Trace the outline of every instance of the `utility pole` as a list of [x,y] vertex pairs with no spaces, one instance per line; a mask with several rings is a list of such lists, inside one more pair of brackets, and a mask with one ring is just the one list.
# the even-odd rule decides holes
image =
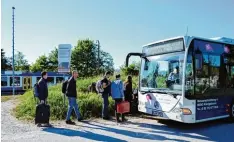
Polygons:
[[95,41],[97,42],[98,50],[98,75],[100,75],[100,71],[99,73],[100,69],[100,44],[99,40]]
[[14,62],[15,64],[14,59],[15,61],[14,57],[15,59],[14,50],[14,15],[15,17],[14,13],[15,7],[12,7],[12,25],[13,23],[12,31],[13,29],[12,34],[12,44],[13,54],[12,61],[13,59],[12,64],[13,68],[12,66],[13,76],[13,95],[15,95],[15,73],[14,66],[15,68]]

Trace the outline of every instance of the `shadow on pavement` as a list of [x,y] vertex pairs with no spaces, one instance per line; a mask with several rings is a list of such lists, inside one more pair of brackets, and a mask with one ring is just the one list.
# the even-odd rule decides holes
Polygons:
[[[126,136],[134,138],[138,138],[148,140],[160,140],[165,141],[165,140],[181,142],[188,142],[188,141],[177,139],[173,139],[165,137],[160,135],[154,134],[150,134],[146,132],[136,132],[127,130],[119,129],[111,127],[103,126],[105,125],[101,124],[100,125],[87,122],[85,123],[91,126],[96,126],[94,127],[90,127],[88,128],[95,129],[99,129],[105,131],[112,132],[117,134]],[[88,126],[83,126],[86,127]]]
[[43,131],[56,134],[67,136],[73,137],[76,136],[91,140],[99,141],[112,142],[127,142],[124,140],[119,139],[112,137],[98,134],[88,131],[81,131],[69,129],[62,128],[58,128],[52,127],[54,128],[47,128],[43,129]]
[[[219,119],[221,120],[209,121],[201,123],[191,124],[182,123],[174,121],[168,120],[158,120],[155,122],[161,124],[161,125],[142,123],[126,122],[133,125],[137,125],[140,128],[150,128],[149,132],[157,133],[161,133],[173,135],[181,136],[198,139],[203,140],[215,141],[219,141],[232,142],[234,139],[234,124],[226,120],[228,119]],[[159,131],[156,130],[161,130]]]
[[[116,133],[116,134],[134,138],[139,138],[145,140],[160,140],[165,141],[163,140],[182,142],[186,142],[186,141],[174,138],[169,138],[162,135],[163,134],[170,135],[171,137],[178,136],[190,138],[199,140],[218,141],[232,142],[234,139],[234,124],[228,123],[224,120],[218,120],[195,124],[186,124],[173,121],[165,120],[161,120],[158,122],[155,119],[155,123],[159,123],[159,124],[138,123],[129,121],[124,123],[118,128],[113,127],[111,124],[107,125],[99,122],[82,122],[87,125],[81,127],[99,130],[105,131],[102,133],[109,132]],[[84,131],[74,130],[62,128],[47,128],[43,131],[68,136],[76,136],[81,137],[92,140],[113,142],[114,141],[126,141],[113,137],[99,134],[89,131]],[[121,127],[130,128],[132,129],[143,130],[139,132],[121,129]]]

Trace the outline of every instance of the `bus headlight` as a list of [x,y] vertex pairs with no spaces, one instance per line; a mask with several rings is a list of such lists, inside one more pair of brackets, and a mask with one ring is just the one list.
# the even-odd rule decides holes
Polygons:
[[182,108],[182,114],[185,115],[191,115],[192,113],[192,111],[190,109],[186,108]]

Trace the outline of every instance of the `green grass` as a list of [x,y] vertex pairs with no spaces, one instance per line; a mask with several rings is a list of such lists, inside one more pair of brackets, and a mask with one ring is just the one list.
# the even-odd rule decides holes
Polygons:
[[[101,116],[102,104],[102,98],[100,95],[91,93],[87,93],[88,84],[89,85],[93,82],[98,82],[96,81],[100,79],[100,77],[94,77],[96,78],[91,78],[81,79],[77,81],[77,89],[78,97],[77,101],[79,106],[79,109],[81,114],[85,119],[93,117],[99,117]],[[58,84],[58,85],[50,87],[49,88],[48,104],[50,105],[51,117],[52,120],[61,120],[65,119],[67,110],[68,104],[67,98],[65,98],[65,106],[64,103],[64,97],[61,92],[61,84]],[[35,102],[32,90],[29,90],[23,95],[18,98],[19,99],[19,103],[18,104],[14,110],[14,114],[18,119],[25,120],[33,120],[35,115],[36,102]],[[114,102],[110,96],[109,98],[109,113],[113,115],[114,113]],[[136,87],[137,82],[132,86]],[[133,80],[137,80],[136,76]]]
[[11,96],[1,96],[1,102],[5,102],[11,99],[13,97]]
[[5,102],[10,100],[13,99],[20,97],[20,95],[15,96],[11,95],[2,95],[1,98],[1,102]]

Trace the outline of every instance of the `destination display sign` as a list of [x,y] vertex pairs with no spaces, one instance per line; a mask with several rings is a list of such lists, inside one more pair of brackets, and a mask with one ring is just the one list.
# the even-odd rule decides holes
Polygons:
[[145,55],[146,56],[156,55],[161,54],[170,53],[179,51],[183,51],[184,49],[184,42],[182,37],[181,39],[179,39],[168,41],[163,42],[150,45],[144,47],[143,52]]

